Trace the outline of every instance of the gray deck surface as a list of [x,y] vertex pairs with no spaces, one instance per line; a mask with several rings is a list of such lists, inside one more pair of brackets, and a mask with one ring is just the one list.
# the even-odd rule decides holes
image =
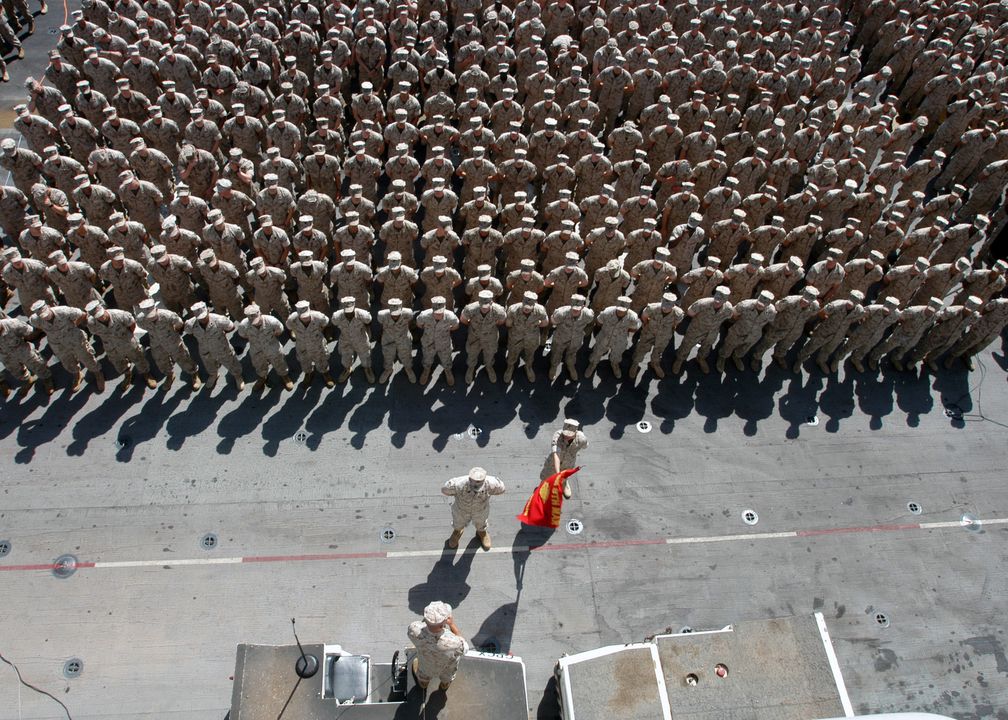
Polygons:
[[[1008,718],[1008,641],[1004,620],[1008,524],[981,528],[877,529],[807,536],[664,545],[623,542],[955,521],[966,511],[987,519],[1008,517],[1005,469],[1008,406],[1003,349],[983,355],[988,374],[958,370],[938,375],[794,376],[774,368],[759,377],[731,372],[725,380],[688,373],[644,388],[614,384],[604,369],[596,387],[518,383],[506,392],[481,380],[469,391],[433,386],[423,394],[400,378],[391,388],[368,387],[357,374],[346,388],[236,397],[229,383],[192,397],[187,390],[119,396],[57,393],[46,407],[34,396],[0,405],[0,538],[12,544],[0,566],[46,564],[65,552],[85,561],[154,561],[150,567],[82,568],[65,580],[43,570],[0,572],[0,652],[18,664],[27,679],[53,692],[69,706],[74,718],[223,718],[230,704],[237,643],[290,644],[289,617],[296,615],[302,641],[337,643],[386,663],[406,642],[405,628],[431,598],[457,604],[456,622],[466,635],[524,657],[528,670],[530,713],[549,718],[556,710],[550,673],[559,654],[639,639],[671,627],[714,628],[742,620],[824,612],[856,711],[927,710],[965,719]],[[584,521],[578,536],[522,531],[513,519],[535,484],[551,434],[566,414],[584,422],[591,442],[563,515]],[[491,527],[496,546],[543,547],[529,552],[439,554],[451,525],[439,484],[476,464],[504,477],[510,492],[495,501]],[[40,72],[63,10],[53,3],[26,46],[28,60],[10,63],[11,83],[0,88],[0,127],[8,127],[27,72]],[[11,668],[0,666],[0,719],[64,717],[53,701],[19,689]],[[436,551],[432,555],[172,566],[185,559],[412,551]],[[63,679],[63,662],[74,656],[85,661],[79,678]],[[943,414],[943,397],[971,413],[961,422]],[[203,551],[199,538],[217,532],[219,547]],[[740,520],[746,507],[760,515],[754,528]],[[456,436],[472,426],[482,429],[476,440]],[[647,435],[634,428],[642,418],[655,426]],[[397,533],[388,544],[379,535],[389,526]],[[922,516],[909,514],[908,501],[920,503]],[[292,440],[304,428],[306,444]]]
[[[976,532],[957,526],[963,512],[994,519],[1008,516],[1004,466],[1008,403],[1001,347],[983,357],[987,375],[958,371],[918,377],[888,373],[828,380],[769,369],[765,375],[686,376],[642,387],[618,386],[604,374],[595,387],[520,383],[506,392],[479,382],[469,391],[433,386],[423,393],[399,379],[390,389],[360,385],[236,398],[230,385],[192,397],[186,389],[119,397],[57,394],[46,407],[33,395],[0,411],[0,453],[4,467],[0,535],[13,549],[2,565],[46,564],[67,551],[84,562],[152,560],[152,566],[83,568],[61,580],[44,569],[0,573],[5,613],[1,647],[30,679],[58,693],[78,718],[151,717],[222,718],[229,705],[237,643],[288,644],[291,615],[304,641],[337,643],[386,663],[405,642],[405,625],[434,597],[453,602],[462,633],[525,658],[531,711],[547,718],[554,709],[551,668],[559,654],[641,639],[669,627],[716,628],[742,620],[824,611],[856,711],[923,709],[963,718],[1005,717],[1008,695],[1003,609],[1007,524],[991,524]],[[584,421],[591,444],[563,515],[584,521],[581,535],[522,530],[513,519],[534,486],[551,433],[565,414]],[[450,514],[439,483],[477,463],[504,477],[510,492],[495,500],[491,530],[499,552],[479,553],[471,534],[467,552],[443,552]],[[337,554],[339,559],[179,565],[181,559]],[[18,718],[18,692],[12,671],[0,672],[0,719]],[[841,528],[850,532],[695,543],[694,538]],[[51,700],[23,693],[23,717],[58,718]],[[63,680],[62,663],[75,655],[85,662],[80,678]],[[942,397],[968,412],[963,422],[945,416]],[[205,532],[217,532],[219,547],[206,552],[198,542]],[[945,521],[953,527],[917,529],[900,525]],[[759,513],[757,526],[741,522],[746,507]],[[677,544],[636,544],[665,538],[686,540]],[[387,557],[401,551],[427,551],[418,557]],[[638,433],[640,419],[654,423],[651,433]],[[923,515],[911,515],[907,502],[919,502]],[[379,536],[389,526],[397,533],[391,543]],[[292,438],[302,428],[309,436],[303,445]]]

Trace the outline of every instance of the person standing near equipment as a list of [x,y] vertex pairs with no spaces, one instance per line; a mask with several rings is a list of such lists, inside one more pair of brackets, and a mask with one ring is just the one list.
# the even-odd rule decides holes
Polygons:
[[439,680],[439,690],[446,691],[456,675],[461,657],[468,651],[469,646],[454,623],[451,606],[445,602],[435,601],[425,607],[422,620],[415,621],[409,625],[407,635],[416,648],[418,654],[412,663],[412,670],[420,687],[426,690],[431,680],[436,676]]

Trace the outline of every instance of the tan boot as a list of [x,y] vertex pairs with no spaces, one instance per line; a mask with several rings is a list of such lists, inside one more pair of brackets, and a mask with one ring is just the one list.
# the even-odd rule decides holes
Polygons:
[[47,395],[52,395],[54,391],[54,387],[53,382],[51,376],[43,379],[42,383]]
[[325,385],[328,388],[333,388],[335,384],[335,381],[330,373],[327,371],[322,374]]
[[431,367],[424,367],[420,377],[419,381],[421,385],[425,385],[429,382],[431,371]]
[[497,383],[497,378],[495,370],[490,366],[486,367],[487,376],[491,383]]
[[352,367],[344,367],[343,372],[337,377],[337,382],[342,383],[346,382],[350,376],[352,372]]
[[414,384],[417,382],[417,378],[412,368],[406,368],[405,373],[409,382]]
[[95,384],[96,388],[99,393],[103,393],[105,390],[105,379],[102,373],[100,372],[95,374]]
[[565,366],[570,377],[571,381],[577,381],[579,377],[573,360],[567,362]]
[[610,361],[611,369],[614,376],[619,380],[622,376],[621,368],[619,363],[615,361]]
[[508,363],[503,377],[504,383],[506,385],[511,383],[515,366],[514,363]]
[[665,373],[660,364],[656,363],[651,363],[650,367],[652,371],[657,378],[661,379],[665,377]]
[[724,357],[719,355],[716,360],[715,366],[718,373],[723,373],[725,369],[725,361]]
[[379,377],[378,381],[381,385],[387,382],[391,376],[392,372],[392,368],[386,368]]
[[448,386],[454,386],[455,380],[452,370],[448,367],[444,372],[445,379]]
[[744,365],[741,358],[737,356],[733,356],[733,362],[737,370],[740,372],[744,371]]
[[470,384],[474,381],[475,371],[475,367],[469,366],[466,371],[465,376],[465,382],[468,386]]
[[130,365],[124,373],[122,381],[122,387],[124,390],[132,384],[133,378],[133,367]]
[[11,389],[7,382],[0,380],[0,394],[4,399],[8,398],[11,392]]
[[556,380],[559,374],[559,364],[551,365],[549,371],[549,379],[551,382]]
[[672,374],[677,375],[681,372],[683,363],[682,360],[677,358],[673,364],[671,368]]
[[453,549],[458,549],[459,543],[465,529],[455,529],[452,533],[447,541],[448,546]]
[[[190,386],[193,391],[199,391],[203,384],[201,379],[198,374],[194,374],[191,381]],[[173,380],[173,376],[169,376],[169,380]]]
[[262,377],[259,377],[254,384],[253,389],[253,393],[257,394],[263,392],[265,388],[266,384],[266,379]]
[[148,373],[144,375],[146,384],[149,389],[156,389],[157,385],[157,381],[153,377],[151,374]]
[[639,364],[635,362],[631,366],[629,370],[628,374],[631,379],[635,379],[639,374],[640,368]]
[[697,357],[697,363],[701,371],[705,374],[709,374],[710,370],[709,366],[705,358]]
[[535,382],[536,377],[533,369],[531,365],[525,365],[525,373],[528,381],[531,383]]
[[375,377],[373,371],[370,367],[364,367],[364,373],[366,380],[370,383],[375,383]]
[[214,388],[219,379],[219,372],[210,375],[204,384],[207,389],[211,389]]
[[285,389],[289,391],[294,389],[294,384],[290,377],[285,375],[281,377],[281,380]]
[[590,362],[587,367],[585,371],[585,376],[588,377],[592,376],[596,372],[597,363],[593,362]]
[[476,534],[481,543],[481,545],[484,551],[489,551],[492,547],[490,535],[485,529],[484,531],[477,531]]

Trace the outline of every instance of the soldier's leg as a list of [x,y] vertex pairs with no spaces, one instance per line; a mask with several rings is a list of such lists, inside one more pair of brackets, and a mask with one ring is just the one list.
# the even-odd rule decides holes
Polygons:
[[635,376],[638,370],[638,366],[648,352],[652,350],[652,362],[654,362],[654,357],[653,353],[654,345],[654,337],[643,339],[639,339],[635,346],[632,356],[630,373],[631,377]]
[[610,348],[607,340],[601,336],[597,336],[591,350],[589,357],[589,362],[584,375],[589,376],[593,374],[598,364],[608,353]]
[[609,356],[609,360],[612,372],[617,379],[622,378],[621,366],[622,360],[626,350],[629,338],[626,333],[620,333],[614,337],[610,344]]
[[339,382],[345,382],[349,377],[352,371],[355,353],[349,341],[345,341],[339,342],[337,346],[342,367],[342,371],[336,380]]
[[366,341],[362,341],[356,344],[354,351],[364,372],[365,376],[368,381],[373,383],[375,380],[373,373],[373,365],[370,346]]
[[537,330],[536,333],[527,337],[522,341],[521,354],[524,362],[527,379],[531,382],[535,381],[534,366],[534,361],[536,352],[539,346],[539,334]]
[[433,365],[437,358],[437,352],[433,342],[422,342],[421,346],[422,354],[422,371],[420,383],[424,385],[429,381],[430,375]]
[[412,345],[410,337],[407,335],[399,340],[396,344],[395,349],[395,353],[396,357],[403,366],[409,382],[416,383],[417,379],[413,369],[413,364]]
[[775,362],[783,369],[787,369],[786,360],[787,354],[800,337],[802,330],[802,326],[795,330],[791,331],[776,343],[772,357]]
[[446,344],[437,349],[437,356],[439,361],[443,368],[446,381],[449,386],[453,386],[455,381],[452,369],[452,352],[450,344]]
[[899,346],[899,340],[891,337],[876,345],[867,355],[868,365],[874,369],[877,367],[881,359]]
[[466,369],[465,380],[466,384],[472,383],[474,379],[476,369],[479,363],[480,344],[474,333],[470,327],[470,334],[467,338],[465,349],[466,357]]
[[676,358],[673,364],[672,370],[673,374],[678,374],[681,370],[683,365],[688,358],[700,334],[699,330],[691,323],[686,332],[676,352]]
[[696,359],[699,367],[705,374],[709,372],[709,367],[707,363],[707,359],[711,352],[714,345],[718,338],[720,328],[716,327],[702,338],[697,353]]
[[250,347],[248,355],[254,370],[259,379],[256,386],[261,389],[265,382],[269,373],[270,365],[269,360],[265,354],[259,350]]
[[487,375],[491,382],[497,382],[497,378],[494,365],[499,342],[499,339],[494,332],[492,336],[479,340],[479,353],[482,357],[483,362],[486,368]]

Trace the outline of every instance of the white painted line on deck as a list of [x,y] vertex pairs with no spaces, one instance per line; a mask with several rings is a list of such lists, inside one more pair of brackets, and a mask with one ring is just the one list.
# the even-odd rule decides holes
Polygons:
[[827,657],[844,712],[845,717],[854,717],[853,707],[848,694],[836,654],[822,612],[815,612],[814,616],[816,620]]

